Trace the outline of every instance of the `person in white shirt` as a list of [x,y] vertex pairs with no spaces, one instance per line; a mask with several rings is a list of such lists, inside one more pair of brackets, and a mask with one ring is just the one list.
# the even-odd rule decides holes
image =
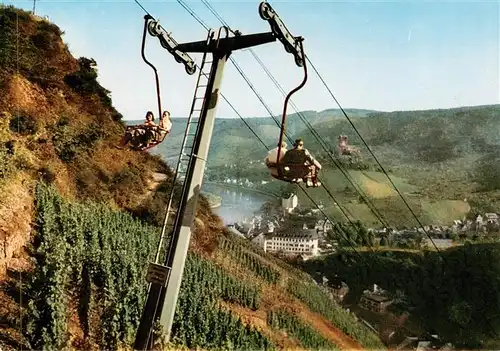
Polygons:
[[163,113],[159,123],[159,129],[163,131],[166,131],[166,133],[169,133],[172,127],[172,123],[171,119],[170,112],[165,110]]
[[278,151],[279,145],[274,149],[269,151],[268,154],[265,159],[265,163],[271,172],[272,176],[278,176],[277,164],[283,157],[287,151],[287,147],[286,142],[282,142],[281,145],[280,156],[279,154],[280,158],[281,159],[277,160],[278,155]]
[[161,143],[170,132],[172,127],[172,122],[171,118],[170,113],[169,111],[165,110],[160,118],[159,124],[156,128],[149,130],[152,135],[153,139],[152,139],[154,143]]

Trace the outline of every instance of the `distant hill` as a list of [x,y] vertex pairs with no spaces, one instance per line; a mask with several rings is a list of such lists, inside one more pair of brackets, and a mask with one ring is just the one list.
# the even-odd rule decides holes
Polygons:
[[[345,111],[386,170],[390,170],[398,185],[423,221],[432,224],[448,224],[454,219],[462,217],[471,209],[475,211],[498,211],[500,204],[500,105],[487,105],[446,109],[386,112],[350,109]],[[350,143],[361,149],[362,163],[370,167],[370,172],[353,169],[349,171],[354,179],[382,210],[399,225],[417,225],[384,175],[380,171],[366,148],[339,110],[333,109],[319,112],[303,111],[304,116],[324,140],[331,151],[335,151],[339,134],[346,134]],[[215,167],[240,160],[262,160],[267,152],[240,119],[217,119],[211,144],[208,167]],[[378,223],[365,204],[358,203],[359,195],[353,191],[344,176],[334,165],[296,113],[288,116],[287,129],[293,138],[301,137],[305,140],[307,148],[328,167],[323,171],[323,177],[338,197],[353,214],[371,224]],[[269,150],[278,143],[279,130],[272,118],[248,118],[247,122],[263,140]],[[177,152],[185,126],[185,119],[174,119],[174,129],[171,137],[153,152],[165,155]],[[333,202],[323,189],[309,190],[316,198],[328,204]],[[277,187],[279,182],[272,181],[270,186]],[[332,209],[332,214],[339,213]]]
[[[449,224],[454,219],[458,219],[471,208],[475,211],[499,211],[500,172],[500,105],[489,105],[448,109],[417,111],[404,111],[370,114],[370,118],[352,118],[353,122],[358,130],[386,170],[391,171],[391,175],[422,219],[429,224]],[[396,223],[415,226],[416,222],[410,218],[403,220],[409,213],[384,175],[373,177],[367,183],[365,174],[359,183],[385,213],[390,213]],[[347,120],[341,119],[319,123],[313,127],[334,151],[338,135],[343,134],[349,136],[349,144],[354,145],[360,149],[364,164],[370,165],[372,170],[380,171],[368,151]],[[345,178],[336,168],[310,132],[304,131],[303,136],[309,149],[333,171],[326,171],[328,181],[338,184],[346,184]],[[378,194],[382,188],[388,188],[389,192],[386,197],[374,196],[374,188]]]
[[[265,154],[263,147],[246,125],[238,118],[230,119],[227,118],[223,119],[216,119],[209,156],[209,165],[214,166],[226,163],[233,159],[233,156],[241,154],[253,158],[263,158]],[[280,130],[275,121],[269,117],[254,117],[244,119],[263,141],[267,145],[268,149],[275,147],[278,142],[279,134]],[[179,151],[187,121],[185,117],[172,118],[173,122],[172,132],[168,139],[156,149],[151,152],[158,153],[164,156],[174,154]],[[312,111],[299,111],[303,118],[313,125],[320,123],[343,118],[341,111],[337,109],[329,109],[320,112]],[[300,136],[306,126],[300,117],[298,113],[288,114],[287,120],[286,131],[295,138]],[[355,109],[349,109],[345,111],[355,117],[366,117],[378,111]],[[138,121],[127,121],[128,124],[142,123],[139,119]],[[281,114],[274,117],[281,123]],[[242,154],[239,150],[244,150]]]

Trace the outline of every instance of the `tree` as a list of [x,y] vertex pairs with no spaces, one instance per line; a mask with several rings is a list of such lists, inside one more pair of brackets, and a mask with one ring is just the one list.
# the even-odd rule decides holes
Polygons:
[[496,154],[487,154],[479,161],[476,170],[476,177],[483,191],[488,191],[500,189],[500,157]]

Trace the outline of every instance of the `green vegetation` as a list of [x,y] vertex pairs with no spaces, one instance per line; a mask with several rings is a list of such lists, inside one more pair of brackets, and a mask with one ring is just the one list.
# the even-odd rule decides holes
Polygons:
[[366,246],[370,247],[374,246],[375,242],[375,236],[373,232],[369,231],[364,227],[360,221],[356,221],[351,224],[341,223],[335,223],[332,230],[327,233],[327,238],[338,242],[340,246],[350,247],[351,246],[355,247],[358,246]]
[[96,61],[93,58],[89,59],[84,57],[80,57],[77,62],[79,67],[78,71],[69,74],[64,77],[64,81],[76,92],[84,96],[97,95],[104,107],[112,109],[113,113],[112,116],[115,121],[121,120],[123,116],[115,110],[112,105],[112,101],[109,95],[110,91],[101,86],[97,80],[98,74],[96,69],[97,65]]
[[280,273],[266,264],[254,254],[252,254],[244,250],[242,246],[234,243],[233,242],[223,238],[221,238],[219,244],[223,252],[232,257],[258,276],[259,276],[269,283],[277,283],[280,277]]
[[400,307],[411,312],[412,317],[427,330],[434,332],[444,339],[461,348],[477,348],[498,349],[500,345],[497,336],[500,332],[500,266],[498,259],[500,255],[500,244],[472,244],[437,252],[412,253],[408,252],[361,252],[360,256],[351,252],[340,252],[324,259],[305,262],[302,266],[309,272],[321,271],[329,280],[337,275],[349,285],[351,298],[357,301],[365,288],[372,284],[377,284],[401,299],[399,303]]
[[22,144],[12,138],[13,131],[30,139],[39,127],[31,116],[22,110],[16,117],[6,112],[0,114],[0,184],[4,184],[8,178],[15,175],[20,171],[27,170],[35,168],[33,158],[28,150]]
[[[36,265],[18,287],[22,293],[22,332],[28,347],[38,349],[59,349],[64,347],[114,349],[131,344],[143,306],[146,292],[145,270],[155,249],[160,229],[152,224],[161,224],[170,178],[154,193],[143,199],[151,171],[161,171],[171,176],[170,170],[156,158],[131,152],[121,152],[109,147],[123,130],[107,90],[99,84],[95,60],[83,57],[74,59],[60,38],[62,32],[57,26],[10,7],[0,6],[0,179],[3,183],[24,171],[26,183],[12,185],[13,193],[27,191],[37,177],[52,183],[75,200],[67,201],[51,186],[38,185],[35,192],[36,200],[35,237],[29,254]],[[500,166],[499,105],[447,110],[384,113],[349,111],[357,126],[424,224],[446,224],[470,211],[497,211],[500,204]],[[498,244],[466,245],[460,248],[444,251],[445,264],[436,253],[361,252],[362,259],[346,251],[323,260],[304,263],[310,272],[321,271],[331,279],[334,273],[345,278],[355,299],[368,284],[378,284],[400,297],[399,307],[408,310],[427,331],[433,331],[461,347],[499,348],[494,336],[500,331],[499,304],[500,269]],[[236,305],[255,311],[269,302],[258,287],[236,278],[195,254],[189,253],[175,317],[173,335],[175,344],[210,349],[275,347],[260,331],[236,318],[229,310]],[[289,277],[286,290],[368,348],[383,348],[379,338],[333,302],[325,291],[310,282],[310,277],[258,249],[246,240],[228,239],[222,243],[224,253],[245,270],[270,284],[277,284]],[[349,126],[336,111],[306,111],[306,117],[334,151],[339,133],[349,135],[349,142],[360,147],[363,158],[358,162],[343,161],[352,176],[392,225],[414,226],[415,222]],[[255,180],[270,179],[261,162],[267,152],[240,120],[218,120],[209,157],[211,170],[217,176],[233,176]],[[325,164],[321,177],[342,205],[365,224],[377,222],[361,199],[326,156],[296,116],[290,115],[287,127],[293,138],[304,137],[307,148]],[[268,313],[269,326],[288,331],[310,347],[332,346],[305,323],[284,309]],[[220,228],[212,220],[206,201],[202,199],[199,212],[201,240],[194,243],[200,251],[215,243]],[[279,130],[270,119],[261,118],[248,121],[270,149],[276,145]],[[309,195],[325,204],[326,210],[336,218],[342,218],[339,209],[321,189],[309,189]],[[174,152],[182,131],[182,121],[174,121],[174,132],[159,149]],[[363,230],[360,235],[345,227],[350,238],[359,245],[373,245],[373,237]],[[273,181],[263,188],[290,193],[290,186]],[[126,209],[136,217],[111,208]]]
[[353,315],[345,311],[328,296],[326,292],[316,285],[294,279],[290,279],[287,287],[287,291],[302,301],[313,311],[321,314],[327,318],[330,322],[341,330],[355,339],[364,347],[372,349],[385,349],[379,338],[369,329],[356,321]]
[[[19,71],[29,77],[36,78],[39,73],[43,73],[49,77],[54,76],[55,72],[55,67],[45,58],[44,54],[57,50],[56,45],[58,39],[62,33],[56,25],[43,21],[36,23],[29,21],[30,13],[23,11],[19,11],[12,6],[0,5],[0,67],[12,73],[19,68]],[[27,25],[34,27],[30,35],[18,35],[16,23],[19,23],[20,34],[23,34]]]
[[[195,294],[190,300],[196,296],[201,295],[211,296],[213,298],[218,297],[222,298],[225,302],[237,303],[244,307],[247,307],[253,310],[257,310],[260,304],[260,294],[258,289],[247,282],[243,282],[234,278],[215,266],[214,264],[196,257],[193,253],[188,258],[187,263],[189,268],[186,272],[186,279],[193,279],[196,283],[196,288],[191,286],[189,289],[195,289],[189,293]],[[192,308],[191,305],[186,307]],[[183,316],[183,313],[178,316]]]
[[[69,310],[76,308],[86,337],[90,337],[102,347],[114,349],[121,342],[130,343],[134,335],[145,298],[145,270],[153,252],[159,231],[155,228],[146,225],[124,213],[112,211],[104,205],[90,204],[84,205],[65,202],[52,187],[39,184],[37,188],[36,201],[37,210],[35,255],[37,264],[25,293],[30,296],[25,324],[27,322],[26,336],[32,349],[61,348],[68,342],[68,332],[67,327]],[[100,319],[99,326],[89,324],[98,314]],[[74,296],[82,297],[75,300]]]
[[31,116],[26,114],[20,114],[11,117],[9,123],[9,128],[11,132],[17,133],[24,136],[36,134],[39,128],[37,121]]
[[209,349],[269,349],[274,347],[259,331],[243,324],[239,318],[235,318],[230,312],[217,305],[217,296],[229,302],[234,302],[253,309],[258,308],[258,291],[245,283],[241,283],[228,276],[212,264],[193,255],[189,255],[184,273],[184,277],[178,302],[172,331],[175,342],[186,346],[191,349],[198,347]]
[[[448,223],[460,216],[460,211],[456,211],[454,203],[443,202],[440,206],[451,209],[448,216],[437,218],[433,217],[433,209],[428,206],[427,199],[438,201],[468,199],[473,211],[482,211],[486,209],[481,206],[475,206],[475,200],[484,196],[488,197],[491,205],[498,207],[500,203],[498,197],[488,192],[498,189],[495,179],[496,166],[499,160],[495,158],[500,146],[500,139],[493,131],[498,129],[500,121],[500,105],[494,105],[442,110],[412,111],[402,111],[390,113],[376,113],[366,118],[355,119],[354,123],[385,169],[391,171],[391,175],[399,189],[403,191],[413,207],[420,211],[424,222],[431,224],[431,220]],[[364,159],[373,165],[373,160],[368,152],[347,121],[338,121],[330,124],[325,123],[314,126],[326,141],[334,144],[337,134],[349,134],[349,143],[359,147]],[[398,208],[401,201],[394,195],[381,200],[388,202],[391,207]],[[310,140],[310,150],[319,150],[319,146],[310,134],[305,134],[306,140]],[[376,189],[391,187],[386,179],[374,178],[379,184]],[[397,182],[398,176],[413,187],[408,188]],[[363,185],[362,179],[359,183]],[[404,212],[399,210],[393,212]]]
[[92,148],[97,141],[101,140],[105,137],[106,133],[98,124],[91,124],[83,131],[78,133],[73,129],[71,128],[69,119],[63,116],[52,128],[52,139],[56,153],[63,162],[70,162],[74,160],[77,154],[82,153]]
[[337,347],[319,334],[309,326],[303,323],[300,319],[296,317],[290,312],[285,309],[280,309],[276,311],[269,311],[267,315],[267,323],[274,328],[284,330],[299,340],[303,346],[309,349],[318,349],[339,350]]
[[16,169],[13,159],[12,151],[10,150],[9,149],[7,144],[2,144],[4,145],[0,145],[0,181],[4,180],[13,174]]
[[[172,172],[158,156],[113,148],[123,132],[120,116],[112,106],[109,92],[98,83],[96,64],[93,59],[72,57],[58,27],[25,11],[0,6],[0,133],[0,187],[5,197],[1,210],[0,234],[7,257],[1,257],[2,271],[0,343],[17,348],[49,349],[116,349],[129,348],[133,340],[147,291],[145,276],[147,265],[155,252],[172,178]],[[278,331],[263,326],[263,332],[257,329],[253,320],[246,322],[249,313],[264,316],[272,302],[268,287],[260,289],[265,281],[276,286],[293,307],[298,301],[289,297],[278,284],[291,275],[310,280],[309,276],[241,241],[229,249],[224,264],[236,263],[251,279],[239,279],[203,258],[211,256],[222,230],[220,220],[210,212],[208,201],[201,195],[198,205],[194,230],[174,322],[172,346],[200,347],[206,349],[270,349],[287,343]],[[164,172],[168,178],[160,184],[152,182],[152,172]],[[274,127],[263,123],[262,130],[270,132]],[[310,330],[301,329],[299,335],[312,335]],[[33,225],[32,237],[27,238],[31,221]],[[30,210],[32,200],[35,204],[34,219]],[[276,143],[274,131],[269,144]],[[310,321],[323,320],[315,315]],[[10,271],[3,276],[4,266]],[[253,140],[249,146],[258,148]]]
[[[155,250],[159,232],[159,228],[146,225],[122,212],[112,211],[103,205],[70,203],[63,200],[52,187],[41,184],[37,186],[37,235],[35,249],[37,265],[24,293],[29,296],[28,309],[25,318],[28,325],[26,335],[33,349],[60,348],[68,343],[68,314],[71,309],[77,309],[87,341],[94,342],[108,349],[115,349],[120,343],[131,344],[144,303],[146,291],[145,270]],[[215,306],[218,298],[256,310],[259,306],[259,291],[247,283],[236,280],[209,262],[190,253],[187,261],[173,332],[176,342],[189,347],[198,346],[210,348],[231,347],[269,348],[270,344],[259,332],[246,326],[229,312]],[[100,319],[99,326],[90,322],[96,318]]]

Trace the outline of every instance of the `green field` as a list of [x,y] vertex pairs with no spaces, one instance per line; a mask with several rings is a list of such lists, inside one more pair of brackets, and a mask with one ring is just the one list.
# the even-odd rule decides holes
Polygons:
[[[324,204],[326,213],[333,218],[345,221],[345,217],[338,205],[338,203],[351,220],[360,220],[364,223],[371,226],[380,226],[381,224],[368,205],[361,201],[360,196],[353,188],[344,175],[337,169],[326,168],[321,172],[320,177],[322,181],[336,200],[337,205],[323,187],[317,188],[310,188],[306,190],[315,202]],[[386,176],[381,172],[348,170],[347,172],[358,189],[360,188],[381,215],[384,221],[391,226],[400,227],[404,226],[411,227],[419,226],[399,195],[393,188]],[[461,219],[470,209],[470,205],[462,200],[445,199],[437,200],[417,195],[421,189],[418,185],[409,184],[409,180],[389,174],[392,180],[412,209],[417,215],[421,223],[425,225],[450,225],[456,219]],[[307,206],[314,206],[306,194],[296,188],[300,204]],[[282,183],[273,180],[268,185],[269,189],[274,189]],[[284,186],[286,190],[294,189],[293,185]]]

